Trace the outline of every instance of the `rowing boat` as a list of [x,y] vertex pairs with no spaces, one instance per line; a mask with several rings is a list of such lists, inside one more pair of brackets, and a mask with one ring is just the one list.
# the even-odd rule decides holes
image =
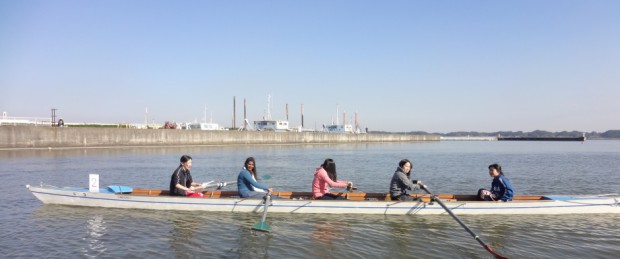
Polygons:
[[[91,192],[88,188],[58,187],[48,185],[34,186],[26,185],[33,195],[45,204],[130,209],[171,210],[235,212],[262,212],[264,208],[263,200],[259,198],[255,199],[240,198],[236,191],[209,190],[203,191],[204,198],[193,198],[170,196],[166,190],[134,189],[128,187],[110,186],[106,189],[102,188],[97,192]],[[272,200],[269,211],[275,213],[315,213],[338,214],[368,214],[411,215],[444,214],[445,210],[427,194],[412,194],[417,200],[404,202],[391,200],[388,193],[343,192],[333,194],[342,196],[345,200],[313,200],[311,192],[273,192],[273,195],[279,197]],[[479,201],[475,195],[439,194],[437,197],[456,214],[564,214],[587,213],[620,213],[620,198],[617,194],[609,195],[565,196],[515,196],[513,201],[505,202]]]

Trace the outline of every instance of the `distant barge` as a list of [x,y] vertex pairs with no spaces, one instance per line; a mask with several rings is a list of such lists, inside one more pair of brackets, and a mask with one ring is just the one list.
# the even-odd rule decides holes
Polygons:
[[504,137],[498,136],[497,139],[499,141],[580,141],[582,142],[586,140],[585,133],[583,136],[579,137]]

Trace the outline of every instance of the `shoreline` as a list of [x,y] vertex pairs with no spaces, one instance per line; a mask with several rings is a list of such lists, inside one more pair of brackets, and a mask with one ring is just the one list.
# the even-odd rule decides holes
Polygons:
[[440,141],[439,135],[387,134],[347,134],[316,132],[280,132],[258,131],[211,131],[189,130],[153,129],[90,128],[19,126],[0,126],[0,150],[37,149],[99,148],[162,147],[187,146],[218,146],[263,144],[270,145],[328,144],[367,143],[398,142],[417,142]]
[[[131,146],[127,145],[107,146],[84,146],[50,147],[14,147],[16,148],[8,147],[9,148],[0,147],[0,151],[18,151],[37,150],[41,151],[50,150],[65,150],[88,149],[123,149],[146,148],[179,148],[184,147],[188,148],[201,147],[226,147],[250,145],[261,146],[286,146],[309,145],[337,145],[360,144],[369,144],[392,143],[400,143],[398,142],[349,142],[327,143],[310,143],[264,143],[232,144],[198,144],[176,145],[135,145]],[[424,142],[430,142],[429,140]]]

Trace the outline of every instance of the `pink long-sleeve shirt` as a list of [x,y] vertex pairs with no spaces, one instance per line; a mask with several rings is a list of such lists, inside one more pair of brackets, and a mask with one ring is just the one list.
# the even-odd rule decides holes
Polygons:
[[326,171],[321,167],[320,167],[315,170],[312,186],[312,190],[314,198],[318,198],[329,192],[328,186],[330,187],[343,188],[347,187],[347,181],[340,180],[335,182],[330,179]]

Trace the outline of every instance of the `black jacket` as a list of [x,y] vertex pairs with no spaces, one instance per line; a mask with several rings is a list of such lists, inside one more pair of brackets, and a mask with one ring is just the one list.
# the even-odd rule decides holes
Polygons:
[[177,196],[186,196],[186,191],[181,189],[176,188],[176,184],[180,184],[184,186],[189,188],[190,187],[192,182],[193,182],[192,177],[190,173],[190,170],[185,171],[182,166],[183,165],[179,165],[179,166],[174,172],[171,177],[170,186],[170,195]]

